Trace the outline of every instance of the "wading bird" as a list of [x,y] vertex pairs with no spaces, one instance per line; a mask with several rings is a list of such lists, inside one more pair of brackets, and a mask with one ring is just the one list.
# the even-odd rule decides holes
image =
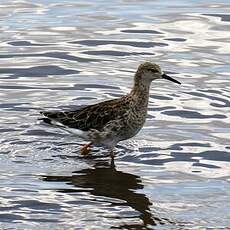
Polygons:
[[40,112],[44,116],[43,120],[46,122],[57,126],[73,133],[84,140],[89,142],[80,149],[81,155],[87,155],[90,151],[90,147],[94,145],[102,145],[106,147],[110,150],[110,154],[113,159],[114,155],[113,150],[117,143],[135,136],[142,128],[146,119],[148,106],[149,95],[151,82],[157,79],[166,79],[176,83],[181,84],[180,82],[163,73],[159,65],[149,62],[145,62],[138,67],[134,77],[134,83],[130,93],[119,98],[102,102],[96,104],[90,105],[75,111],[51,112]]

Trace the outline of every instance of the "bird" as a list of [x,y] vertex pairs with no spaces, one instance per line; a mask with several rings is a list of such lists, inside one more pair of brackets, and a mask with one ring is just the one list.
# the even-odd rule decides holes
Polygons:
[[175,83],[180,84],[180,82],[169,76],[162,71],[159,65],[149,62],[144,62],[138,66],[137,71],[135,72],[133,84],[131,91],[127,94],[115,99],[105,101],[90,105],[76,110],[68,111],[41,111],[43,121],[49,124],[54,125],[74,134],[88,143],[80,149],[80,154],[85,156],[89,154],[93,146],[103,146],[108,149],[112,160],[115,156],[114,149],[118,142],[132,138],[139,132],[144,125],[147,116],[149,96],[150,96],[150,88],[152,80],[162,79],[166,79]]

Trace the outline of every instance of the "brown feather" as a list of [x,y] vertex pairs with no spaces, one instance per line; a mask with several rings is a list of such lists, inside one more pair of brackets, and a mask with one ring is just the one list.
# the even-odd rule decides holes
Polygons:
[[57,112],[42,112],[40,113],[51,120],[54,120],[61,123],[66,126],[73,128],[79,129],[83,131],[87,131],[91,129],[95,129],[101,131],[106,124],[110,121],[122,116],[126,113],[128,105],[129,104],[127,98],[129,96],[123,96],[122,98],[106,101],[96,104],[87,106],[81,109],[75,111]]

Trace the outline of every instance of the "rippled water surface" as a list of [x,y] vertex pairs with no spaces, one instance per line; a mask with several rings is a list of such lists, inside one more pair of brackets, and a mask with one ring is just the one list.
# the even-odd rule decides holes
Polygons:
[[[229,66],[230,38],[230,0],[213,1],[183,0],[173,1],[137,1],[133,0],[109,1],[87,1],[53,0],[18,1],[0,0],[0,146],[0,229],[201,229],[230,229],[229,181],[230,168],[230,101]],[[68,110],[101,101],[118,97],[129,92],[135,70],[140,63],[147,60],[160,64],[164,70],[183,83],[181,86],[162,80],[155,81],[152,85],[148,116],[145,126],[135,138],[120,143],[117,147],[116,167],[111,167],[105,150],[96,148],[90,157],[84,158],[79,156],[79,149],[83,143],[78,139],[56,128],[46,126],[38,122],[40,110]]]

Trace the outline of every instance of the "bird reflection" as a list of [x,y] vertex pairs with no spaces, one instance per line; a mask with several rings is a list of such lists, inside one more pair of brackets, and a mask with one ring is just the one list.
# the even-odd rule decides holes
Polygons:
[[119,202],[111,202],[112,207],[121,206],[127,206],[132,208],[139,213],[134,216],[141,220],[142,224],[125,224],[118,227],[114,227],[112,228],[125,229],[146,229],[147,226],[150,225],[164,224],[164,218],[162,219],[153,215],[150,211],[150,207],[152,204],[146,196],[146,195],[136,191],[136,190],[141,189],[144,187],[141,180],[139,176],[134,175],[120,171],[119,171],[114,167],[103,165],[97,165],[93,168],[89,168],[78,171],[73,172],[73,176],[43,176],[43,180],[47,181],[64,182],[71,184],[77,188],[73,189],[63,189],[58,191],[69,193],[70,192],[87,192],[93,195],[119,199],[126,202],[117,203]]

